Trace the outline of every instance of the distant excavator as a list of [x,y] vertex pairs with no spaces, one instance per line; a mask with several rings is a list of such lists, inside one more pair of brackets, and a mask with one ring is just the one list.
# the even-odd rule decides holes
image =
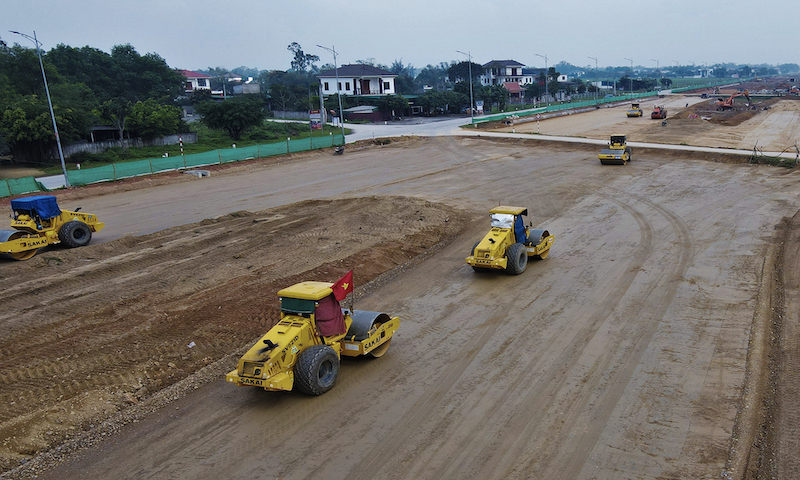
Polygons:
[[747,90],[745,90],[740,92],[736,92],[726,99],[718,99],[716,103],[717,109],[719,111],[731,110],[734,109],[734,102],[736,97],[745,96],[748,102],[751,103],[751,99]]

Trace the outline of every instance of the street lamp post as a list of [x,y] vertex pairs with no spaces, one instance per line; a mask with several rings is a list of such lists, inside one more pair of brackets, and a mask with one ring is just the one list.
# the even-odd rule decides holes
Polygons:
[[470,97],[470,106],[471,120],[471,124],[474,125],[474,110],[473,89],[473,84],[472,86],[473,79],[471,65],[472,65],[471,54],[470,52],[464,52],[456,50],[456,52],[467,56],[468,58],[469,77]]
[[338,74],[337,56],[337,52],[335,50],[335,46],[332,46],[332,48],[325,47],[317,44],[318,47],[326,50],[332,53],[334,58],[334,63],[336,79],[337,89],[337,95],[339,107],[339,120],[342,132],[343,142],[344,145],[345,139],[345,132],[343,122],[342,99],[341,101],[340,84]]
[[[595,80],[597,83],[598,65],[598,58],[589,56],[588,58],[593,59],[595,62]],[[595,100],[597,104],[597,94],[599,87],[598,85],[595,85]]]
[[17,34],[34,42],[42,73],[48,104],[53,126],[55,137],[57,144],[58,150],[66,187],[71,187],[68,177],[64,157],[57,126],[48,85],[43,64],[40,46],[42,44],[38,40],[34,31],[33,37],[16,31],[9,31],[12,33]]
[[[657,72],[660,77],[660,67],[659,60],[655,59],[650,59],[655,62],[656,62],[656,74]],[[658,80],[660,79],[655,79],[657,80],[657,84],[656,84],[658,87]]]
[[631,90],[631,98],[633,98],[633,79],[632,77],[634,73],[633,66],[633,60],[628,58],[625,58],[625,60],[629,60],[631,63],[631,77],[629,78]]
[[544,59],[545,61],[545,87],[546,93],[545,97],[546,99],[547,107],[549,107],[549,102],[548,81],[548,68],[547,63],[548,59],[546,55],[534,54]]

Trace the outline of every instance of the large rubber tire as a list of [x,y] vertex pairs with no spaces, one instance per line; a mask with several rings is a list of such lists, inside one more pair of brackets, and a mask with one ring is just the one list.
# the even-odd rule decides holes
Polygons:
[[521,243],[515,243],[508,248],[506,253],[507,263],[506,271],[508,274],[517,275],[523,273],[527,265],[528,259],[526,247]]
[[331,389],[335,383],[340,367],[340,361],[335,351],[329,345],[314,345],[301,352],[294,369],[294,385],[297,391],[309,395],[320,395]]
[[630,147],[626,147],[625,151],[627,152],[628,156],[627,162],[630,162],[632,159],[632,151]]
[[68,247],[73,248],[81,247],[87,245],[90,241],[92,236],[92,232],[89,226],[82,222],[74,220],[64,224],[59,230],[58,233],[59,240]]

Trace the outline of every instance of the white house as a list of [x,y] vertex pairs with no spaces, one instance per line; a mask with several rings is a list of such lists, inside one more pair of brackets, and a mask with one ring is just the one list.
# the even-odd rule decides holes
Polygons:
[[317,75],[320,82],[322,96],[337,94],[337,75],[338,77],[338,90],[342,95],[363,96],[371,95],[375,96],[382,95],[392,95],[396,93],[395,86],[395,79],[397,75],[382,69],[367,64],[351,64],[342,66],[335,70],[324,71]]
[[513,60],[493,60],[482,66],[483,72],[480,78],[482,86],[501,85],[507,83],[516,83],[522,86],[535,82],[535,72],[531,70],[525,69],[523,64]]
[[179,70],[179,73],[186,78],[185,86],[185,90],[187,94],[195,90],[202,89],[210,90],[211,88],[210,82],[211,78],[210,76],[200,73],[188,70]]

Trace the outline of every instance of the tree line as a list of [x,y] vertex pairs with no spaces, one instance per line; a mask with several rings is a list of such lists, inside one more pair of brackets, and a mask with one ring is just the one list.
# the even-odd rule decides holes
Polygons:
[[[184,79],[180,74],[168,66],[163,58],[153,53],[141,55],[130,45],[116,45],[107,53],[88,46],[77,48],[61,44],[41,55],[52,99],[53,107],[61,141],[67,143],[85,139],[94,125],[110,125],[117,129],[119,136],[151,138],[178,131],[181,123],[181,109],[172,102],[183,93]],[[10,150],[17,159],[47,159],[56,142],[46,97],[44,83],[36,49],[0,42],[0,149]]]
[[[197,90],[186,97],[183,76],[156,53],[139,54],[131,44],[114,46],[109,53],[88,46],[77,48],[61,44],[41,55],[53,101],[53,108],[62,141],[68,143],[86,139],[93,125],[113,126],[119,138],[143,137],[150,138],[175,133],[188,127],[181,120],[181,106],[192,104],[210,128],[223,130],[237,141],[247,129],[261,124],[268,110],[306,111],[315,109],[338,110],[339,99],[333,94],[320,103],[318,73],[335,68],[329,62],[319,67],[320,56],[305,52],[300,44],[293,42],[287,46],[291,68],[287,70],[260,70],[243,67],[234,70],[239,74],[256,78],[261,87],[259,95],[242,95],[220,102],[212,98],[210,90]],[[342,102],[344,109],[367,102],[381,110],[401,115],[409,107],[405,95],[416,94],[415,105],[422,107],[427,114],[463,113],[480,101],[488,108],[494,106],[505,110],[510,95],[502,85],[481,85],[482,65],[468,61],[442,62],[419,69],[398,59],[388,65],[377,64],[372,58],[356,61],[394,73],[396,94],[369,100],[343,95]],[[46,159],[53,150],[55,140],[36,49],[15,44],[10,46],[0,39],[0,155],[11,151],[17,159]],[[597,92],[597,87],[583,79],[614,78],[619,88],[638,90],[670,86],[661,69],[640,69],[636,79],[632,68],[610,67],[604,70],[594,70],[560,62],[544,71],[539,69],[534,82],[524,86],[526,99],[541,100],[545,94]],[[800,70],[797,64],[781,64],[776,67],[720,64],[713,67],[713,75],[723,77],[735,72],[745,76],[778,74]],[[205,72],[211,76],[211,88],[230,94],[232,85],[225,77],[229,70],[209,67]],[[676,66],[668,72],[684,75],[696,74],[698,67]],[[578,77],[568,82],[558,82],[561,72]]]

